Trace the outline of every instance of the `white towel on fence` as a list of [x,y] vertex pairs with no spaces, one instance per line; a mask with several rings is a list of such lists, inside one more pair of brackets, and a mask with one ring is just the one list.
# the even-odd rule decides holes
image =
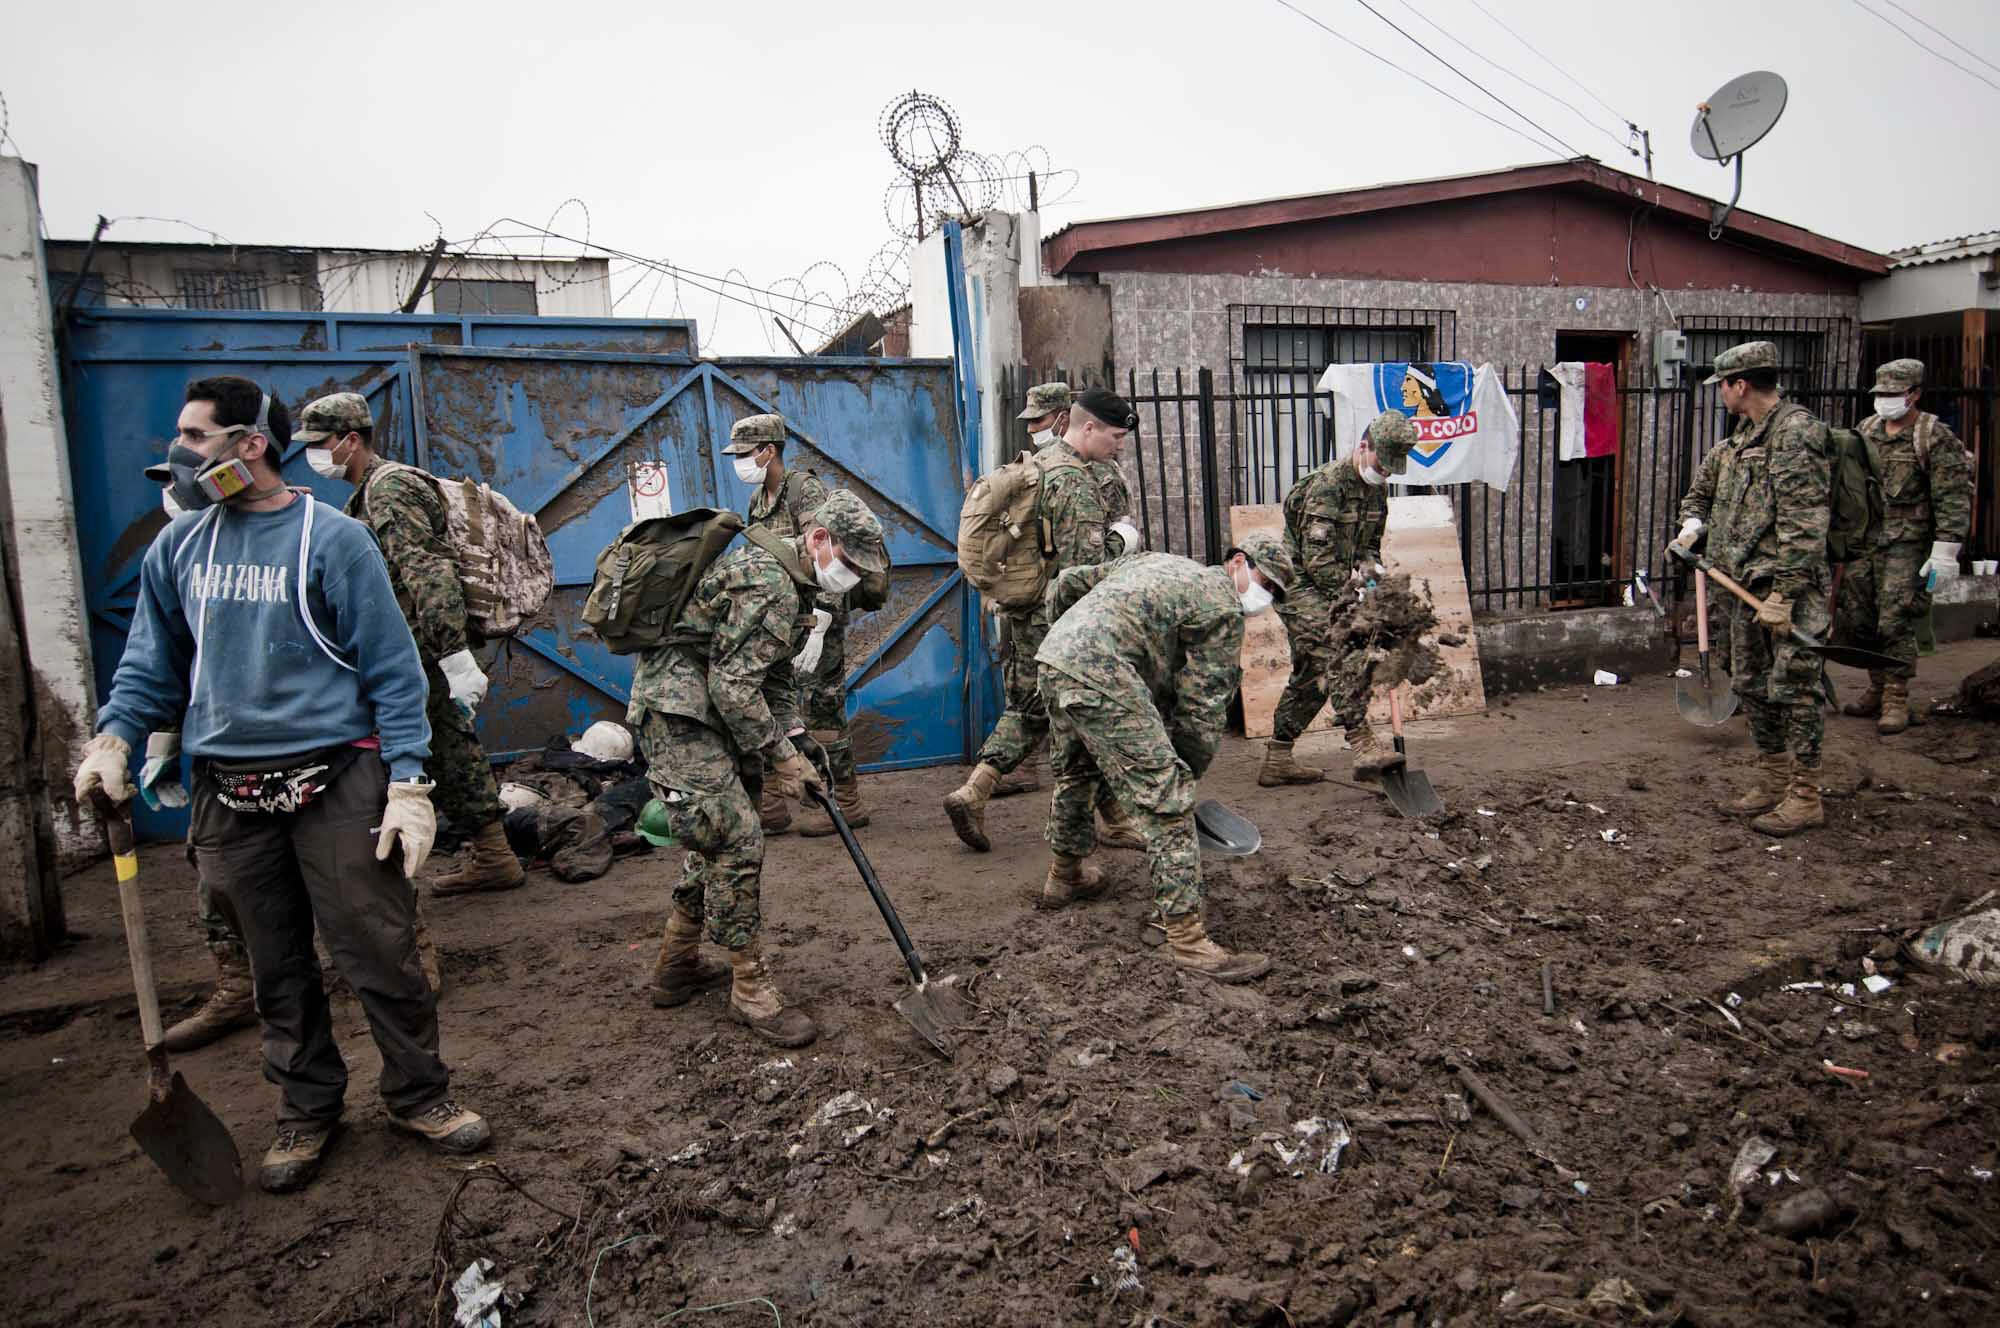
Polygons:
[[1558,443],[1558,459],[1562,461],[1584,460],[1587,455],[1585,435],[1586,365],[1582,362],[1562,362],[1554,365],[1548,371],[1558,384],[1560,391],[1560,425]]

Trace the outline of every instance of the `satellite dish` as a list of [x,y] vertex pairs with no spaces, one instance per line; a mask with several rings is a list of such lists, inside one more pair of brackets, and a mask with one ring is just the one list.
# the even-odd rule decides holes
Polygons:
[[1770,132],[1784,111],[1789,96],[1785,80],[1773,71],[1756,71],[1727,82],[1699,106],[1689,135],[1695,155],[1725,166],[1735,163],[1735,184],[1729,203],[1714,208],[1709,229],[1710,240],[1719,239],[1742,191],[1742,155]]

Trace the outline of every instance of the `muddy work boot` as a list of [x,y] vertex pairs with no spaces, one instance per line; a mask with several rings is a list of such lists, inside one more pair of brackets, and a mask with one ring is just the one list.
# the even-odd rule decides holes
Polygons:
[[1407,759],[1390,744],[1383,742],[1371,725],[1364,724],[1344,731],[1346,740],[1352,752],[1352,773],[1356,781],[1373,783],[1379,781],[1382,774],[1388,771],[1403,768]]
[[193,1014],[168,1028],[163,1037],[163,1044],[169,1052],[183,1053],[208,1045],[228,1032],[255,1025],[257,1021],[253,983],[247,956],[241,945],[231,942],[212,942],[209,947],[216,963],[218,979],[215,990]]
[[1142,851],[1146,850],[1146,839],[1108,790],[1099,799],[1097,809],[1101,822],[1098,832],[1098,844],[1100,848]]
[[1784,798],[1774,809],[1752,820],[1751,828],[1765,835],[1780,838],[1825,825],[1825,816],[1819,779],[1820,765],[1795,762]]
[[461,850],[455,871],[433,877],[430,882],[432,896],[449,897],[477,892],[506,890],[518,887],[525,882],[525,872],[509,844],[501,820],[497,818],[480,828],[467,848]]
[[425,1110],[404,1115],[391,1114],[389,1120],[393,1127],[424,1139],[439,1151],[456,1154],[468,1154],[485,1148],[491,1141],[490,1125],[478,1114],[447,1099]]
[[[871,818],[862,800],[857,779],[850,779],[835,786],[834,798],[843,818],[851,830],[870,825]],[[819,837],[835,835],[837,831],[832,819],[815,801],[803,808],[797,829],[800,835],[806,837]]]
[[784,797],[767,787],[760,795],[758,810],[762,832],[767,839],[792,832],[793,818],[789,803]]
[[988,763],[980,762],[962,785],[944,799],[944,807],[958,837],[968,846],[979,852],[988,852],[992,847],[985,828],[985,805],[992,796],[1000,775],[999,769]]
[[1271,739],[1266,742],[1263,762],[1256,780],[1260,786],[1269,787],[1309,784],[1323,781],[1326,773],[1323,768],[1299,764],[1293,757],[1294,742]]
[[729,977],[729,967],[720,960],[703,960],[698,954],[703,922],[676,909],[670,910],[661,947],[653,973],[651,992],[652,1005],[662,1008],[671,1008],[685,1003],[705,989],[718,985]]
[[1870,686],[1866,691],[1841,706],[1841,714],[1854,717],[1874,717],[1881,713],[1883,694],[1884,676],[1879,670],[1869,672]]
[[1267,973],[1273,965],[1267,955],[1253,953],[1234,953],[1218,945],[1206,934],[1201,911],[1197,909],[1188,913],[1165,918],[1165,927],[1170,956],[1177,966],[1221,983],[1232,984],[1250,981]]
[[1876,723],[1877,733],[1884,735],[1891,735],[1903,732],[1910,726],[1911,718],[1908,695],[1908,683],[1906,679],[1885,678],[1881,692],[1879,716]]
[[1741,797],[1724,804],[1724,810],[1736,815],[1754,815],[1770,811],[1779,805],[1785,796],[1791,780],[1792,760],[1789,751],[1774,753],[1760,753],[1757,763],[1757,779],[1752,788]]
[[342,1129],[338,1120],[320,1125],[293,1124],[280,1126],[276,1138],[263,1156],[259,1173],[259,1187],[272,1194],[300,1190],[315,1178],[327,1153]]
[[733,979],[729,1010],[732,1020],[746,1025],[760,1037],[781,1047],[794,1048],[810,1044],[819,1034],[813,1020],[796,1006],[787,1006],[780,992],[772,981],[762,957],[760,944],[754,941],[743,949],[728,952]]
[[1056,853],[1037,901],[1038,907],[1049,909],[1061,908],[1073,902],[1099,897],[1107,890],[1108,884],[1099,868],[1087,860]]

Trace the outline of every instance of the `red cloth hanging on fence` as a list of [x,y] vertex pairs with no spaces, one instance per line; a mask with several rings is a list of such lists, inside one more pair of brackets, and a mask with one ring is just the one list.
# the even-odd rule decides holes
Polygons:
[[1584,439],[1586,456],[1594,457],[1617,454],[1619,445],[1619,424],[1620,400],[1614,366],[1607,363],[1588,363],[1585,367]]

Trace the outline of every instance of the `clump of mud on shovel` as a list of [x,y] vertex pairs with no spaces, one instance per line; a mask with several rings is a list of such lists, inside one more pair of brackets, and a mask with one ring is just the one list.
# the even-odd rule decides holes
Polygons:
[[1356,649],[1366,650],[1371,660],[1372,688],[1392,687],[1407,682],[1419,688],[1442,672],[1444,665],[1432,636],[1439,624],[1427,588],[1419,593],[1406,573],[1384,576],[1372,592],[1337,603],[1331,616],[1336,658]]

